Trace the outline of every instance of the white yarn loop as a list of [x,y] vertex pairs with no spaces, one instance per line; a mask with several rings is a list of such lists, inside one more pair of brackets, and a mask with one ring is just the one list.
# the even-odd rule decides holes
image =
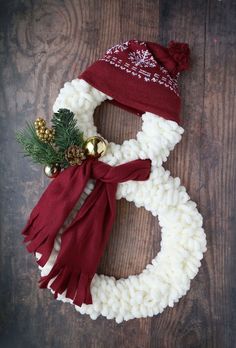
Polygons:
[[[109,143],[107,153],[101,160],[113,166],[137,159],[150,159],[152,163],[150,178],[143,182],[130,181],[118,185],[116,199],[124,198],[130,202],[134,202],[137,207],[143,207],[154,215],[158,217],[162,231],[161,250],[148,266],[138,275],[131,275],[126,279],[117,279],[103,275],[95,275],[92,281],[91,289],[93,304],[89,305],[75,306],[81,314],[88,314],[92,319],[96,319],[100,314],[109,319],[115,319],[117,323],[135,318],[150,317],[162,312],[164,308],[168,306],[172,307],[190,289],[190,280],[195,277],[201,264],[201,260],[206,249],[206,238],[202,225],[202,218],[197,209],[195,203],[191,201],[184,187],[180,185],[180,179],[171,177],[169,172],[162,167],[162,163],[166,161],[170,152],[181,139],[183,129],[175,122],[164,119],[147,111],[142,117],[142,129],[137,135],[136,139],[125,140],[122,145]],[[54,112],[61,108],[67,108],[74,112],[78,121],[79,128],[84,132],[85,137],[98,134],[93,121],[93,115],[95,108],[107,99],[112,99],[79,78],[66,83],[59,93],[53,108]],[[60,247],[60,234],[55,243],[53,251],[47,264],[41,269],[42,275],[48,274],[53,265]],[[87,186],[80,205],[93,188],[93,182],[90,181]],[[57,297],[66,303],[72,300],[65,298],[65,293]]]

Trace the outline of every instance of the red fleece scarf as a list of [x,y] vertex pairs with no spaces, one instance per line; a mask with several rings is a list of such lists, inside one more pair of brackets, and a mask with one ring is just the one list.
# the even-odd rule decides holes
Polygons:
[[79,166],[72,166],[65,170],[55,179],[49,185],[32,211],[28,222],[22,233],[25,237],[24,241],[28,243],[27,248],[29,252],[37,252],[43,255],[38,261],[39,266],[44,266],[48,260],[52,251],[57,234],[68,216],[78,201],[85,188],[87,181],[91,178],[96,180],[95,188],[87,198],[74,219],[61,236],[61,248],[54,265],[48,275],[40,278],[40,288],[46,288],[50,280],[54,279],[50,286],[55,292],[55,297],[66,290],[66,297],[72,299],[73,303],[80,306],[82,303],[91,304],[92,300],[90,289],[90,284],[95,273],[109,237],[113,222],[115,217],[116,197],[115,198],[118,183],[133,180],[141,181],[149,178],[151,164],[149,160],[137,160],[114,167],[93,159],[88,159]]

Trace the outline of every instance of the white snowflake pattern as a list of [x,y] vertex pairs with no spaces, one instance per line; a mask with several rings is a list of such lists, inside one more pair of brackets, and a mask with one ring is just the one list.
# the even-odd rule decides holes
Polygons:
[[109,49],[108,49],[106,53],[109,54],[121,52],[125,51],[128,47],[128,41],[125,42],[121,44],[118,44],[114,46]]
[[151,53],[147,50],[137,50],[137,51],[129,53],[129,59],[135,66],[146,67],[153,67],[157,66],[157,63]]

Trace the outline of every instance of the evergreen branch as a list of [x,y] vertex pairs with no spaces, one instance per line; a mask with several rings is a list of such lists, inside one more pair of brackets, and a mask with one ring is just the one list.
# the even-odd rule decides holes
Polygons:
[[83,137],[83,133],[79,129],[76,124],[76,120],[74,116],[74,113],[67,109],[59,109],[59,111],[53,115],[52,122],[52,127],[55,131],[54,137],[51,143],[41,141],[39,137],[36,132],[35,125],[32,123],[27,123],[26,129],[21,130],[16,133],[16,140],[22,145],[24,154],[25,156],[29,156],[32,158],[33,162],[45,165],[52,165],[59,164],[61,168],[65,168],[69,166],[69,162],[66,160],[65,155],[66,150],[72,145],[76,145],[81,148],[84,142]]
[[39,139],[37,135],[33,124],[27,122],[27,126],[26,129],[16,132],[16,139],[18,143],[22,145],[24,154],[25,156],[29,156],[32,158],[33,162],[45,165],[52,165],[56,163],[61,164],[65,161],[62,157],[60,153],[58,153],[52,145],[48,143],[44,143]]
[[59,109],[57,113],[54,113],[52,120],[52,127],[55,131],[55,138],[54,142],[59,152],[64,154],[66,149],[70,146],[72,145],[76,145],[82,147],[84,142],[83,138],[83,134],[78,128],[76,125],[76,120],[74,116],[74,113],[67,109]]

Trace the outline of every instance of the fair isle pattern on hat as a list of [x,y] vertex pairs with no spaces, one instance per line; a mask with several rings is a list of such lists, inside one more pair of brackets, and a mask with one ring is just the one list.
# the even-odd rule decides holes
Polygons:
[[[126,56],[122,59],[116,55],[128,49],[129,45],[128,41],[122,44],[116,45],[110,48],[106,53],[104,57],[100,59],[112,65],[116,68],[118,68],[135,77],[142,79],[146,82],[151,82],[160,84],[174,92],[179,97],[178,83],[177,85],[177,78],[172,78],[168,72],[164,67],[157,63],[154,57],[149,51],[146,46],[145,42],[139,42],[136,40],[132,40],[132,42],[139,46],[135,51],[129,52],[127,60]],[[151,70],[147,71],[141,68],[153,68],[158,67],[160,73]]]

